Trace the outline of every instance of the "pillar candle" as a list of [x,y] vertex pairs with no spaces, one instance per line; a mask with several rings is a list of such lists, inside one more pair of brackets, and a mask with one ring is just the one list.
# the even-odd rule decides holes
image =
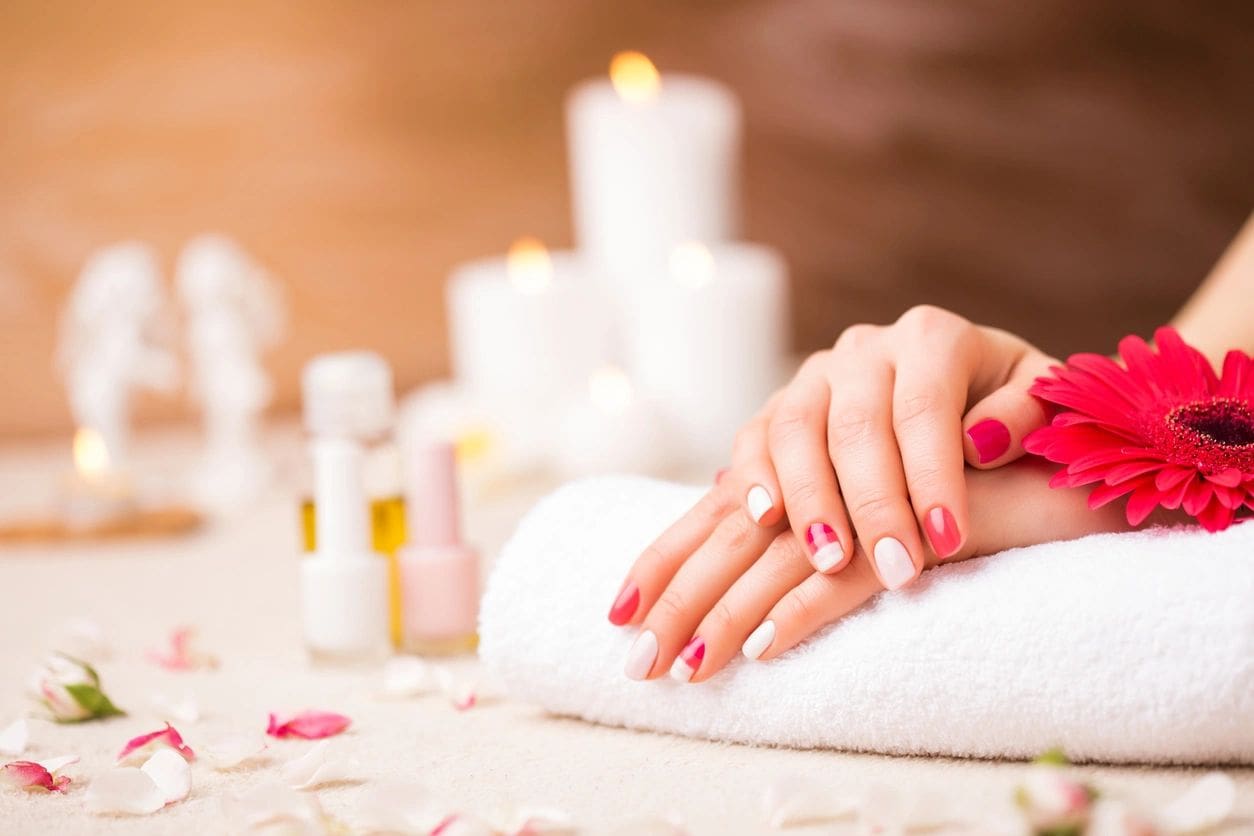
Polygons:
[[685,240],[718,241],[735,237],[738,224],[737,170],[741,125],[740,105],[729,89],[710,79],[672,74],[660,76],[647,58],[639,53],[621,53],[611,64],[611,79],[587,81],[574,89],[566,102],[576,235],[580,249],[612,279],[627,280],[638,275],[641,267],[659,263],[674,245]]

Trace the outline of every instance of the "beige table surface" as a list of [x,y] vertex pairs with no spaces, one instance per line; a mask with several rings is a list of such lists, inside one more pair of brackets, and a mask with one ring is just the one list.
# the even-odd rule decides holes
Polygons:
[[[417,780],[467,810],[488,813],[510,803],[550,805],[564,810],[591,832],[606,832],[648,815],[679,816],[695,834],[765,832],[762,799],[765,784],[795,775],[855,796],[875,786],[942,794],[974,813],[1003,803],[1023,773],[1022,764],[752,748],[592,726],[499,698],[460,714],[440,695],[388,703],[372,697],[372,675],[311,668],[304,658],[296,616],[297,527],[291,474],[298,450],[292,432],[276,432],[269,448],[279,462],[279,485],[248,511],[178,539],[0,549],[0,727],[31,709],[23,684],[57,627],[69,618],[90,617],[106,628],[116,653],[100,667],[108,691],[131,715],[115,720],[71,726],[33,724],[33,759],[68,753],[80,754],[71,791],[62,797],[0,790],[0,834],[147,833],[234,833],[222,814],[221,798],[244,791],[276,772],[276,763],[306,750],[307,742],[276,742],[270,765],[222,774],[197,761],[188,800],[149,817],[99,817],[82,809],[86,787],[130,736],[160,726],[149,704],[152,693],[193,694],[206,716],[181,730],[193,747],[226,731],[264,728],[267,711],[317,707],[347,712],[355,724],[336,746],[357,761],[356,780],[318,791],[323,810],[350,824],[363,796],[382,780]],[[46,508],[68,463],[68,441],[0,448],[0,510],[6,518]],[[1202,770],[1088,766],[1078,770],[1108,793],[1141,804],[1159,803],[1188,785]],[[467,512],[467,531],[489,561],[521,514],[549,486],[536,482],[474,502]],[[155,667],[143,657],[172,627],[185,624],[197,627],[202,645],[222,658],[218,671],[178,674]],[[147,480],[178,485],[195,464],[188,435],[162,434],[139,439],[140,464]],[[1241,820],[1225,832],[1254,832],[1254,770],[1229,770],[1238,782]],[[829,826],[788,830],[795,833],[845,832]]]

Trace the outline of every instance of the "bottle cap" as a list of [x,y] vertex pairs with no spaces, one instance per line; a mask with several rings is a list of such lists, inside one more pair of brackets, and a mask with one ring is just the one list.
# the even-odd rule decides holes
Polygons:
[[384,435],[392,428],[395,408],[391,368],[379,354],[368,351],[349,351],[319,355],[306,365],[302,374],[302,389],[304,420],[307,431],[316,436],[331,436],[369,439]]
[[410,544],[426,547],[445,547],[460,545],[459,500],[454,446],[448,442],[428,442],[406,451],[406,521]]

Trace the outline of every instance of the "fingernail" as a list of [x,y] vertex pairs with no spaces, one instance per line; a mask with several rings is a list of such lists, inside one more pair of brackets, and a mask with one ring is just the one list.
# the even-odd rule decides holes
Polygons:
[[635,582],[629,580],[624,583],[609,612],[608,617],[609,622],[616,626],[621,626],[629,622],[634,614],[639,604],[640,598],[639,588]]
[[915,571],[914,565],[906,549],[896,538],[884,537],[877,542],[874,548],[874,558],[881,580],[889,590],[897,590],[914,579]]
[[1003,455],[1009,448],[1011,439],[1009,430],[1005,424],[996,419],[988,418],[977,423],[968,429],[967,433],[975,446],[980,463],[984,464],[992,461]]
[[933,550],[939,558],[943,559],[952,555],[957,551],[961,543],[961,535],[953,516],[945,506],[936,505],[925,514],[924,525]]
[[644,680],[650,672],[656,660],[658,649],[658,643],[656,635],[650,630],[644,630],[638,635],[629,652],[625,667],[625,672],[628,678],[635,680]]
[[699,637],[693,637],[685,646],[670,668],[670,676],[674,679],[681,682],[688,682],[699,667],[704,657],[705,649],[705,641]]
[[763,485],[753,485],[747,493],[747,504],[749,512],[756,523],[760,523],[762,519],[773,507],[773,501],[770,494]]
[[806,532],[806,541],[811,553],[812,563],[818,572],[826,572],[841,562],[844,557],[844,551],[833,528],[824,523],[816,523],[809,526]]
[[742,653],[748,660],[757,660],[774,641],[776,633],[776,627],[773,621],[767,620],[758,626],[748,637],[742,645]]

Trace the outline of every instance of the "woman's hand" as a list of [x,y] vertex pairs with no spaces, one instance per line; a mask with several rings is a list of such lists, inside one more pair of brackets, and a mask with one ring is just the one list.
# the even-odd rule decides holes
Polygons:
[[932,552],[943,558],[959,553],[970,530],[963,476],[964,462],[980,469],[1000,466],[1022,456],[1021,438],[1047,420],[1041,405],[1028,394],[1029,385],[1055,361],[1016,336],[996,329],[977,326],[952,313],[928,306],[914,307],[891,326],[858,325],[845,330],[832,349],[811,356],[793,379],[737,437],[731,470],[724,478],[743,499],[749,517],[768,530],[787,517],[798,540],[805,543],[817,572],[841,571],[853,554],[855,539],[872,556],[871,567],[886,588],[897,589],[911,582],[923,568],[925,551],[919,531],[925,532]]
[[[740,651],[750,659],[771,660],[884,590],[865,553],[857,548],[845,571],[836,575],[813,572],[804,546],[783,523],[760,527],[747,516],[736,497],[724,486],[715,486],[690,513],[661,536],[635,565],[625,591],[641,604],[624,623],[640,623],[642,628],[627,658],[626,674],[635,679],[657,678],[669,670],[677,680],[702,682],[721,670]],[[1020,546],[1128,528],[1121,510],[1111,505],[1095,511],[1088,508],[1084,490],[1051,490],[1047,484],[1052,467],[1034,458],[993,471],[967,470],[964,487],[970,501],[971,534],[952,558],[958,560]],[[940,561],[930,550],[925,557],[929,567]]]

